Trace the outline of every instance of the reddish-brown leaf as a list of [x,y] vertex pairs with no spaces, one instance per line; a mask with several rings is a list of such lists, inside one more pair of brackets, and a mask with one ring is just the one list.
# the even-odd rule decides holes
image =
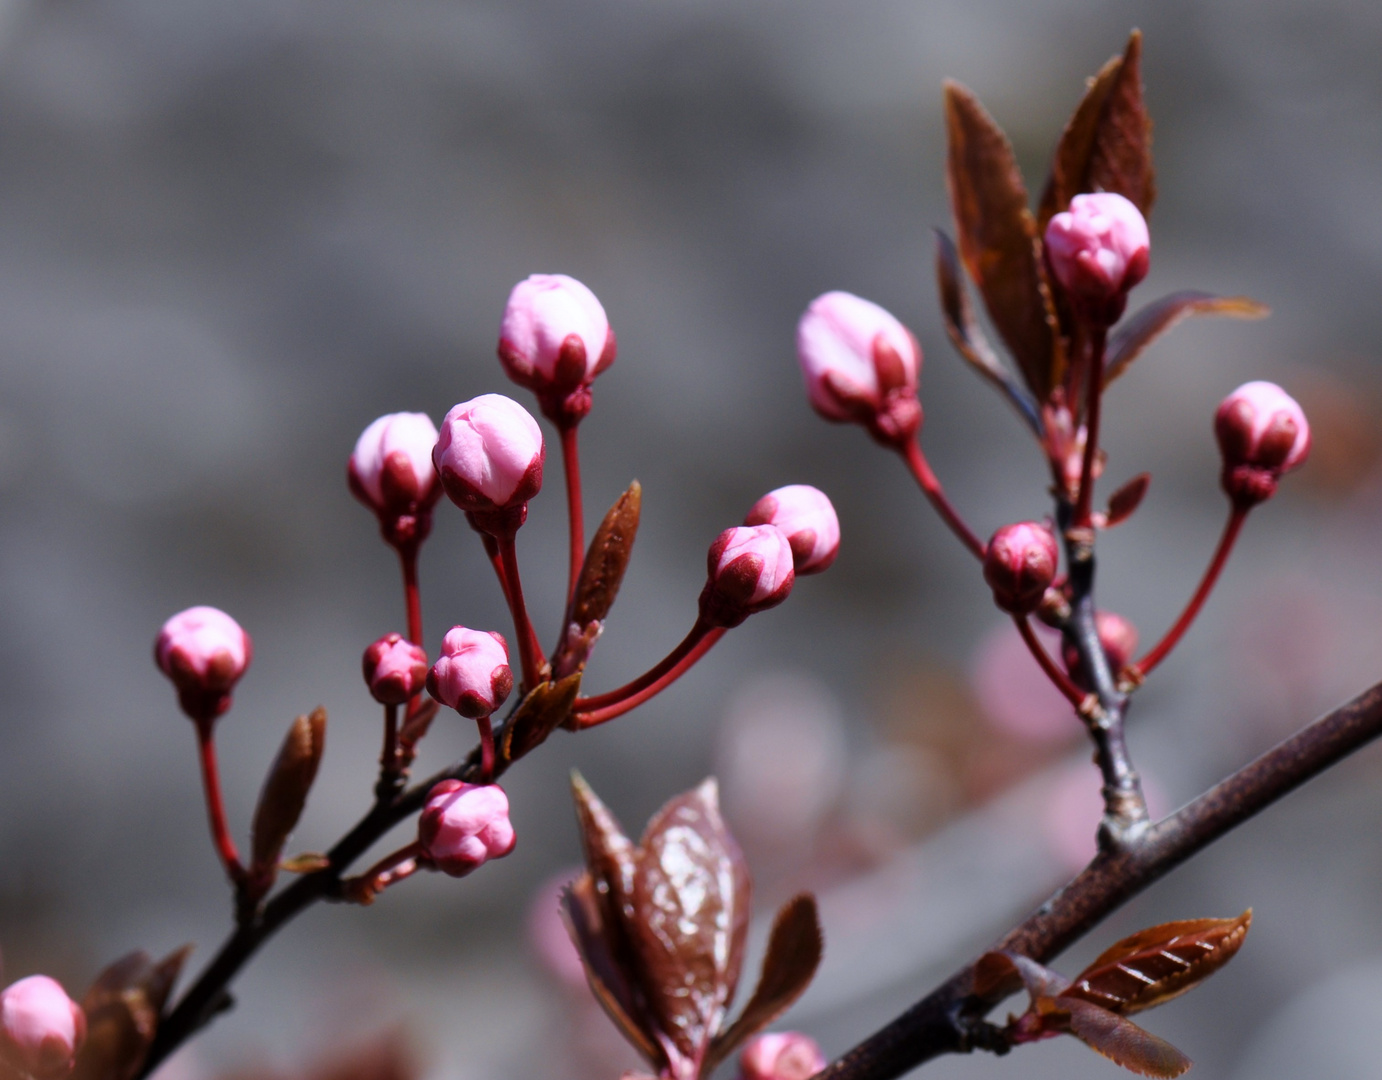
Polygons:
[[1125,1016],[1161,1004],[1190,990],[1225,965],[1239,950],[1250,926],[1252,913],[1250,908],[1237,918],[1178,921],[1151,927],[1116,943],[1076,978],[1058,999],[1081,999]]
[[810,894],[802,894],[787,902],[777,913],[771,932],[759,982],[740,1015],[729,1028],[714,1038],[703,1068],[705,1076],[746,1040],[779,1017],[804,992],[814,975],[823,954],[823,939],[815,898]]
[[1122,1067],[1145,1076],[1160,1078],[1174,1078],[1186,1072],[1193,1063],[1179,1049],[1121,1016],[1086,1001],[1064,997],[1056,999],[1059,1007],[1068,1012],[1069,1031],[1099,1053]]
[[589,546],[577,584],[571,614],[571,621],[582,627],[605,619],[616,598],[627,567],[639,524],[641,508],[641,485],[635,479],[606,513]]
[[500,739],[498,760],[501,767],[505,767],[526,754],[546,740],[570,715],[572,705],[578,694],[582,676],[579,671],[555,682],[544,682],[535,687],[523,701],[505,726]]
[[257,805],[252,828],[253,873],[266,878],[265,887],[270,884],[285,842],[298,822],[317,772],[324,748],[324,739],[327,716],[324,709],[319,707],[310,714],[298,716],[291,725],[277,756],[267,776]]
[[1110,498],[1104,522],[1105,527],[1112,527],[1128,519],[1140,505],[1149,487],[1151,477],[1149,473],[1142,473],[1135,476],[1116,490]]
[[971,991],[976,997],[996,1003],[1021,989],[1026,989],[1034,1001],[1040,998],[1048,998],[1060,993],[1069,985],[1069,981],[1057,972],[1021,954],[1005,952],[989,952],[981,956],[975,967]]
[[959,252],[968,273],[979,289],[994,326],[1013,355],[1024,380],[1039,402],[1044,402],[1063,376],[1063,354],[1044,266],[1040,258],[1035,221],[1027,205],[1027,195],[1007,138],[971,93],[958,83],[948,82],[945,91],[948,138],[947,180],[956,221]]
[[87,1035],[70,1080],[128,1080],[137,1074],[155,1034],[168,998],[191,948],[186,946],[156,963],[143,951],[132,953],[113,963],[100,974],[83,999],[82,1006],[87,1018]]
[[617,820],[578,772],[573,771],[571,781],[585,861],[594,882],[603,913],[602,921],[614,932],[622,934],[626,921],[633,916],[632,901],[638,850],[625,834]]
[[1193,315],[1217,315],[1242,319],[1263,318],[1271,312],[1267,306],[1245,297],[1221,297],[1195,290],[1186,290],[1168,295],[1140,310],[1126,321],[1110,336],[1106,352],[1104,387],[1122,374],[1152,341],[1183,319]]

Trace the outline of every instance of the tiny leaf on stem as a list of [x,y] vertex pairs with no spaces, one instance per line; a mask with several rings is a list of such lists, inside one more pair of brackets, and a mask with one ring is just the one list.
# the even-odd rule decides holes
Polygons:
[[1131,479],[1118,488],[1110,497],[1103,524],[1106,528],[1115,526],[1128,519],[1140,505],[1149,487],[1151,476],[1147,473],[1141,473]]
[[635,479],[606,513],[590,544],[577,583],[570,620],[581,627],[605,619],[617,596],[630,558],[640,519],[641,505],[641,485]]
[[283,846],[299,819],[318,770],[323,751],[327,716],[324,708],[318,707],[309,714],[298,716],[291,725],[278,754],[266,778],[255,813],[252,830],[252,876],[257,875],[265,880],[264,889],[271,884]]
[[499,749],[498,760],[500,767],[504,767],[523,756],[546,740],[568,717],[580,687],[581,673],[577,672],[558,681],[541,683],[528,694],[504,728]]
[[1149,1077],[1170,1078],[1180,1076],[1191,1067],[1192,1062],[1176,1047],[1121,1016],[1086,1001],[1061,997],[1056,1000],[1059,1008],[1068,1013],[1068,1031],[1099,1053],[1126,1069]]
[[82,1006],[87,1018],[88,1032],[70,1080],[129,1080],[137,1074],[157,1031],[164,1007],[185,961],[192,949],[189,944],[155,963],[143,950],[131,953],[113,963],[100,974],[83,999]]
[[1259,319],[1271,313],[1267,306],[1246,297],[1222,297],[1196,290],[1184,290],[1164,297],[1141,309],[1122,324],[1110,337],[1107,348],[1104,375],[1105,387],[1122,374],[1152,341],[1183,319],[1193,315],[1216,315],[1244,319]]

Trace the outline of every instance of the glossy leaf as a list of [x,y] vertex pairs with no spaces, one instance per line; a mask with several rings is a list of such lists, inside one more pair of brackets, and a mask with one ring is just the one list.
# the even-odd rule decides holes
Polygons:
[[327,717],[324,709],[319,707],[310,714],[298,716],[292,724],[265,781],[256,809],[252,829],[253,871],[268,877],[270,883],[284,845],[300,817],[321,761]]
[[581,627],[606,618],[618,594],[631,554],[639,523],[641,510],[641,485],[635,479],[608,511],[590,543],[576,587],[570,620]]
[[1107,348],[1104,375],[1105,387],[1125,371],[1150,343],[1181,320],[1192,315],[1216,315],[1244,319],[1263,318],[1271,312],[1267,306],[1245,297],[1221,297],[1195,290],[1186,290],[1168,295],[1140,310],[1124,322],[1110,337]]
[[1104,527],[1113,527],[1128,519],[1140,505],[1150,485],[1150,473],[1141,473],[1131,479],[1116,490],[1110,498],[1104,523]]
[[775,917],[758,985],[740,1015],[731,1026],[714,1039],[703,1069],[705,1075],[750,1037],[776,1020],[806,989],[815,973],[823,954],[823,939],[815,898],[810,894],[802,894],[785,903]]
[[566,721],[579,691],[582,673],[577,672],[555,682],[544,682],[535,687],[522,702],[501,733],[498,758],[502,767],[522,757],[547,739],[556,728]]
[[129,1080],[137,1074],[157,1031],[164,1007],[191,948],[186,946],[157,962],[141,951],[132,953],[113,963],[100,974],[83,999],[82,1006],[87,1018],[87,1035],[70,1080]]
[[1056,999],[1059,1007],[1068,1013],[1069,1031],[1099,1053],[1126,1069],[1148,1077],[1169,1078],[1180,1076],[1190,1068],[1192,1063],[1179,1049],[1121,1016],[1085,1001],[1064,997]]
[[945,91],[948,140],[947,180],[956,221],[958,246],[962,261],[983,298],[993,325],[1011,352],[1026,383],[1039,402],[1045,402],[1052,388],[1060,382],[1064,364],[1052,301],[1038,247],[1036,223],[1027,206],[1027,194],[1006,136],[967,89],[951,81]]

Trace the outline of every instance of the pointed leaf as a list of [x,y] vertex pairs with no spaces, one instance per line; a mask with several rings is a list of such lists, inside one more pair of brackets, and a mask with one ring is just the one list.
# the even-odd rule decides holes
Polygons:
[[702,1072],[707,1073],[737,1049],[743,1042],[778,1018],[804,992],[814,975],[823,954],[823,939],[815,898],[810,894],[802,894],[785,903],[775,917],[758,985],[737,1020],[726,1030],[714,1038]]
[[83,999],[82,1006],[87,1018],[87,1037],[78,1056],[71,1080],[129,1080],[137,1074],[157,1031],[164,1007],[191,948],[187,946],[156,962],[142,951],[132,953],[113,963],[100,974]]
[[1177,1077],[1186,1072],[1192,1063],[1180,1050],[1123,1017],[1085,1001],[1062,998],[1057,999],[1060,1006],[1069,1011],[1069,1031],[1093,1049],[1122,1067],[1145,1076],[1161,1078]]
[[569,716],[580,687],[581,673],[577,672],[555,682],[544,682],[535,687],[522,702],[502,731],[499,742],[498,761],[501,769],[519,759],[546,740]]
[[1104,377],[1105,387],[1122,374],[1150,343],[1181,320],[1191,315],[1216,315],[1244,319],[1259,319],[1271,313],[1267,306],[1245,297],[1221,297],[1195,290],[1185,290],[1167,296],[1140,310],[1126,321],[1111,335],[1107,346]]
[[578,581],[571,611],[571,621],[582,627],[605,619],[617,596],[629,560],[639,524],[641,508],[641,485],[635,479],[608,511],[590,543]]
[[1148,489],[1151,477],[1149,473],[1141,473],[1129,480],[1114,492],[1110,498],[1104,524],[1105,528],[1110,528],[1128,519],[1139,506]]
[[1060,996],[1061,1000],[1078,998],[1126,1016],[1161,1004],[1192,989],[1226,964],[1239,951],[1251,923],[1251,908],[1234,919],[1203,919],[1168,923],[1146,929],[1117,943],[1094,961]]
[[975,965],[971,992],[977,997],[996,1003],[1021,989],[1026,989],[1034,1001],[1060,994],[1070,983],[1062,975],[1032,959],[1020,954],[1003,951],[985,953]]
[[318,770],[324,747],[326,712],[320,706],[309,715],[300,715],[294,721],[266,778],[253,819],[252,838],[252,875],[256,874],[271,883],[283,846],[299,819]]
[[310,852],[304,852],[283,860],[279,864],[281,870],[296,874],[305,874],[317,872],[331,866],[330,860],[325,854]]

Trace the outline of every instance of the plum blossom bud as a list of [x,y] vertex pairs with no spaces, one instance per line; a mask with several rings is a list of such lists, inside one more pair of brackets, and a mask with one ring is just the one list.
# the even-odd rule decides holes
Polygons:
[[442,641],[440,655],[427,677],[427,689],[433,696],[463,715],[472,718],[487,717],[498,709],[512,690],[513,680],[506,643],[500,633],[483,632],[456,625],[447,633]]
[[827,1061],[816,1042],[804,1034],[793,1032],[760,1034],[748,1042],[740,1057],[740,1080],[807,1080],[826,1067]]
[[1068,210],[1052,216],[1045,233],[1045,250],[1051,270],[1079,308],[1094,322],[1110,326],[1122,314],[1128,292],[1145,277],[1149,267],[1149,232],[1143,215],[1130,200],[1114,192],[1075,195]]
[[536,392],[546,415],[559,425],[577,422],[587,414],[591,405],[590,387],[595,377],[612,364],[616,351],[616,340],[602,305],[590,289],[567,275],[535,274],[518,283],[510,294],[501,325],[498,356],[511,380]]
[[712,545],[708,554],[708,580],[700,598],[701,618],[713,626],[729,628],[739,625],[749,616],[782,602],[790,592],[795,578],[793,550],[785,533],[774,524],[742,526],[724,530]]
[[896,318],[876,304],[844,291],[833,291],[814,299],[800,319],[797,331],[797,351],[811,405],[827,420],[862,423],[879,442],[898,447],[914,438],[923,417],[916,393],[922,352],[914,337]]
[[422,690],[428,674],[427,654],[423,649],[394,631],[382,637],[366,648],[363,657],[363,674],[373,697],[382,704],[391,705],[403,704]]
[[[1098,611],[1095,616],[1095,623],[1100,642],[1108,661],[1111,672],[1115,676],[1133,660],[1138,646],[1139,636],[1135,626],[1127,619],[1113,612]],[[1078,650],[1067,641],[1062,644],[1061,652],[1065,667],[1075,683],[1083,689],[1089,689],[1085,682]]]
[[471,517],[472,523],[488,532],[514,530],[526,520],[527,502],[541,489],[545,447],[537,422],[520,404],[501,394],[485,394],[453,407],[445,416],[432,456],[447,496]]
[[1223,459],[1222,485],[1234,502],[1248,508],[1269,498],[1275,493],[1280,476],[1304,463],[1310,450],[1311,436],[1309,424],[1299,404],[1277,385],[1267,381],[1254,381],[1242,385],[1225,398],[1215,414],[1215,432]]
[[995,532],[986,549],[983,566],[983,576],[993,591],[995,602],[1001,609],[1015,615],[1029,614],[1038,607],[1046,590],[1055,579],[1059,556],[1055,537],[1046,525],[1035,522],[1024,522],[1005,526]]
[[770,492],[754,504],[743,522],[747,526],[770,524],[779,527],[787,536],[793,553],[795,573],[799,575],[816,573],[827,569],[834,561],[838,553],[840,534],[838,518],[829,497],[811,485],[789,485]]
[[373,421],[360,436],[348,462],[348,478],[352,492],[383,519],[417,513],[419,509],[433,506],[440,496],[441,490],[432,459],[432,451],[437,439],[437,429],[426,414],[401,412],[382,416]]
[[419,820],[419,840],[426,855],[437,868],[454,877],[465,876],[490,859],[506,856],[515,846],[516,836],[509,818],[509,802],[505,793],[498,785],[473,785],[454,779],[441,781],[431,790]]
[[196,606],[178,613],[166,621],[156,639],[154,650],[156,664],[178,689],[181,708],[194,720],[209,721],[229,709],[233,687],[245,672],[252,658],[252,643],[250,637],[231,616],[214,607]]
[[0,993],[0,1062],[35,1080],[60,1080],[72,1071],[77,1053],[86,1035],[86,1018],[81,1008],[71,1000],[56,981],[45,975],[33,975],[13,983]]

